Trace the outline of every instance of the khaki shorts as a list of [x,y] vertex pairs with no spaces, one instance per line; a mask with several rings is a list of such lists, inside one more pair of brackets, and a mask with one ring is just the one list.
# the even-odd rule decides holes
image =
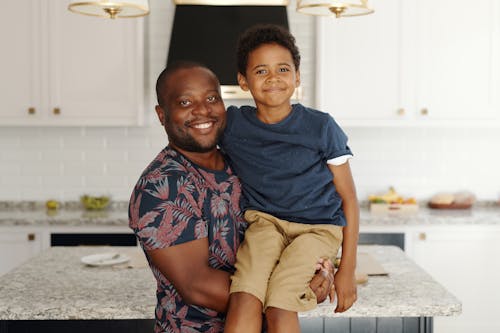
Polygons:
[[230,292],[244,292],[254,295],[262,302],[264,311],[268,307],[275,307],[286,310],[299,312],[314,309],[317,304],[316,296],[310,288],[309,284],[315,272],[315,267],[319,258],[329,258],[334,259],[342,242],[342,227],[333,225],[319,224],[313,225],[289,222],[265,213],[249,209],[244,215],[249,224],[244,241],[240,246],[237,253],[236,272],[231,278]]

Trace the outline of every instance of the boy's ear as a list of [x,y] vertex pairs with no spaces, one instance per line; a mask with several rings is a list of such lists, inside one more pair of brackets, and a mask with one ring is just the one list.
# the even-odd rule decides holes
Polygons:
[[155,110],[157,114],[159,120],[162,125],[165,126],[165,113],[163,109],[160,105],[156,105],[155,108]]
[[246,80],[245,76],[238,72],[237,75],[237,77],[238,83],[242,90],[247,91],[249,90],[247,81]]
[[301,83],[300,78],[300,70],[297,70],[296,73],[296,87],[299,87]]

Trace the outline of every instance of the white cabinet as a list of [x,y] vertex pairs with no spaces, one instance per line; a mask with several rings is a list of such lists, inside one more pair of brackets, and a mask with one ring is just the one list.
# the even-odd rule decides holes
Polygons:
[[421,229],[413,234],[412,248],[411,255],[415,261],[462,302],[462,314],[458,317],[439,317],[434,320],[435,332],[442,333],[478,332],[487,333],[500,332],[500,304],[498,300],[499,294],[497,284],[500,279],[500,228],[493,226],[449,226],[441,228],[435,227]]
[[447,126],[462,125],[500,125],[500,34],[500,4],[494,0],[477,0],[472,10],[469,1],[461,0],[387,0],[377,2],[374,15],[341,19],[323,18],[318,19],[317,107],[332,114],[342,125],[363,126],[380,125],[413,126],[443,125]]
[[75,14],[67,10],[68,0],[21,0],[8,2],[0,13],[0,35],[4,48],[2,53],[0,86],[2,93],[0,104],[0,125],[45,126],[96,126],[141,125],[143,121],[144,95],[143,72],[143,19],[111,20]]
[[16,230],[10,231],[4,230],[2,229],[0,233],[0,275],[6,273],[37,254],[44,248],[44,243],[42,239],[43,235],[41,232],[33,231]]

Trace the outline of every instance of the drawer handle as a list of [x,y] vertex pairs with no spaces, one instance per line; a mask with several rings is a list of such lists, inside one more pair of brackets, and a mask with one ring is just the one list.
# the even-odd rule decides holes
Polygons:
[[419,240],[423,240],[422,241],[426,240],[426,233],[420,233],[419,236]]
[[34,233],[29,233],[27,236],[28,241],[34,241],[36,237]]
[[53,109],[53,114],[58,115],[62,112],[61,111],[59,107],[58,109],[57,107]]
[[29,109],[28,107],[28,114],[32,115],[36,113],[36,109],[34,107],[30,107]]

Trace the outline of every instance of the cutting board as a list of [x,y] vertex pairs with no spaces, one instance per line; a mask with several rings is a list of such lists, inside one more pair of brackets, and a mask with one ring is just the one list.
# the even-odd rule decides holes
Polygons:
[[387,271],[368,253],[361,252],[357,254],[357,264],[355,274],[357,284],[363,284],[367,282],[369,276],[381,276],[388,275]]

